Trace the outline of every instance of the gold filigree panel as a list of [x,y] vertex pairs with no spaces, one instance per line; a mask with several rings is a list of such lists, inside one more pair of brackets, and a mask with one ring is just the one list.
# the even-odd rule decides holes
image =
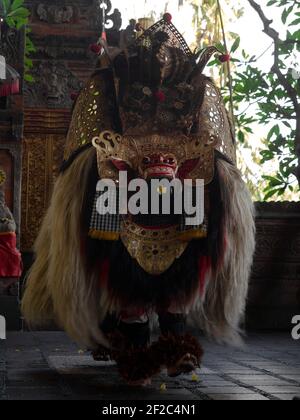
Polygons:
[[223,102],[223,99],[219,90],[212,81],[208,80],[206,84],[204,99],[199,118],[199,123],[200,129],[214,134],[218,139],[215,149],[219,151],[234,163],[236,162],[236,154],[234,142],[234,136],[230,121]]
[[154,275],[159,275],[169,269],[176,259],[180,258],[186,249],[189,243],[188,241],[181,241],[179,227],[174,227],[157,230],[145,229],[129,221],[125,221],[122,228],[121,240],[132,258],[136,259],[140,266],[148,273]]
[[63,153],[65,142],[65,136],[61,135],[27,135],[23,141],[23,155],[22,192],[22,200],[21,245],[22,251],[31,251],[35,240],[37,236],[44,216],[50,202],[54,182],[59,172],[60,166],[63,160]]
[[100,74],[92,77],[88,84],[82,90],[76,102],[67,138],[66,147],[64,157],[67,160],[73,152],[80,147],[92,142],[93,137],[103,130],[111,127],[111,122],[109,104],[105,93],[106,87],[104,79],[103,79]]

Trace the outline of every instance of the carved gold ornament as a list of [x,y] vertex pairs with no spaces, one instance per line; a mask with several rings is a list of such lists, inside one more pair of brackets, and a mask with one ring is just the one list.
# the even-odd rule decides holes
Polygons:
[[180,240],[180,234],[179,227],[175,227],[158,229],[146,229],[130,221],[125,221],[122,229],[121,240],[129,253],[148,274],[155,275],[160,275],[169,269],[176,259],[180,258],[188,246],[189,242]]
[[218,139],[212,132],[203,132],[202,136],[187,136],[183,135],[171,136],[163,136],[155,134],[146,136],[124,136],[108,131],[104,131],[98,136],[93,138],[92,142],[97,151],[98,168],[100,177],[103,176],[103,164],[108,161],[113,160],[119,160],[124,162],[134,170],[138,175],[143,176],[143,163],[144,157],[155,153],[164,155],[171,154],[175,157],[179,168],[187,161],[195,159],[199,160],[189,176],[190,179],[204,179],[205,184],[211,183],[214,175],[214,149],[218,143]]
[[4,171],[1,169],[0,170],[0,186],[3,185],[6,179],[6,175]]
[[105,92],[106,86],[104,78],[100,74],[93,76],[93,77],[81,92],[76,102],[73,113],[72,120],[68,133],[67,138],[64,156],[65,161],[69,158],[74,151],[83,146],[92,142],[93,137],[103,130],[107,129],[111,126],[110,115],[110,111],[107,103],[108,101]]

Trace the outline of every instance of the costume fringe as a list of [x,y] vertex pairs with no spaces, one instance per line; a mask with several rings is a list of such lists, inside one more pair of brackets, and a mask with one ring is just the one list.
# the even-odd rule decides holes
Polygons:
[[145,381],[160,373],[164,368],[173,368],[186,356],[192,356],[197,362],[197,366],[194,366],[195,369],[200,366],[203,355],[203,350],[196,338],[188,334],[183,336],[177,335],[170,334],[160,337],[158,341],[154,343],[148,348],[144,347],[140,348],[129,346],[131,345],[125,342],[120,345],[121,340],[118,340],[118,349],[111,352],[111,358],[117,362],[118,369],[120,374],[127,382],[132,383],[141,381]]
[[107,341],[99,329],[99,325],[107,313],[105,307],[99,305],[100,299],[99,274],[96,270],[87,274],[87,268],[84,259],[84,240],[88,232],[81,232],[81,221],[89,176],[94,161],[95,149],[89,149],[80,154],[67,171],[59,176],[55,185],[51,202],[35,246],[36,260],[29,274],[22,304],[22,311],[27,322],[33,326],[39,325],[53,319],[78,343],[91,349],[97,348],[99,344],[107,345]]
[[200,328],[205,330],[207,334],[211,336],[218,341],[227,343],[231,345],[242,345],[240,334],[240,323],[244,314],[249,280],[255,247],[255,228],[254,207],[251,197],[238,169],[224,160],[217,160],[217,166],[220,182],[221,196],[224,208],[224,224],[225,238],[223,246],[224,257],[216,269],[210,273],[203,300],[199,299],[194,309],[193,319]]
[[91,229],[89,232],[89,237],[93,239],[109,241],[118,241],[120,237],[120,234],[116,232],[112,232],[93,230]]
[[207,231],[206,231],[199,229],[200,230],[195,230],[191,229],[190,231],[183,232],[179,237],[180,240],[183,241],[190,241],[194,239],[203,239],[207,238]]

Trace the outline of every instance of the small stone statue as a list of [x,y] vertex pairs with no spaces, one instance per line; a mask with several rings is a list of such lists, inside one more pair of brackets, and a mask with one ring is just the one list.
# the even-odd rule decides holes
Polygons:
[[9,287],[21,276],[22,270],[22,266],[21,255],[16,246],[16,224],[12,214],[5,202],[5,196],[3,187],[6,177],[4,170],[0,169],[0,292]]
[[15,233],[16,229],[16,225],[12,214],[5,202],[5,195],[2,186],[4,184],[5,180],[5,176],[4,171],[0,170],[0,234],[2,233],[6,233],[11,232]]

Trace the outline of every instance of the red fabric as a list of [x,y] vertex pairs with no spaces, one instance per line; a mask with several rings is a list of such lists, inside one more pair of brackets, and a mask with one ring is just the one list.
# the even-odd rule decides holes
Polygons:
[[140,308],[132,308],[130,309],[121,311],[120,316],[120,318],[124,321],[131,319],[135,319],[137,320],[146,315],[145,310],[146,309]]
[[206,276],[208,272],[211,268],[211,257],[209,256],[200,256],[198,262],[198,272],[199,278],[200,294],[202,298],[204,295],[206,284]]
[[0,87],[0,97],[4,97],[19,93],[20,89],[20,83],[19,79],[18,79],[2,84]]
[[190,172],[194,170],[196,167],[199,161],[198,157],[197,159],[192,159],[185,161],[185,162],[180,168],[178,172],[178,177],[181,179],[187,179]]
[[22,261],[20,252],[16,248],[16,233],[6,233],[4,234],[0,234],[0,277],[20,277],[22,273]]
[[109,276],[110,270],[110,261],[108,258],[101,261],[99,269],[100,273],[100,287],[103,289],[107,289],[108,285]]

